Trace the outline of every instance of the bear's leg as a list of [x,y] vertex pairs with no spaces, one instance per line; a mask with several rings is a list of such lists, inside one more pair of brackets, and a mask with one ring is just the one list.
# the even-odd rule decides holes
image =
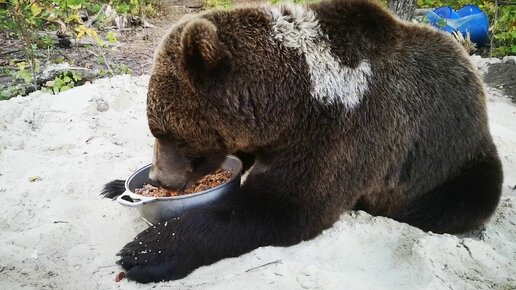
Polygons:
[[101,191],[100,195],[105,198],[109,198],[113,199],[117,197],[125,191],[125,180],[113,180],[113,181],[106,183]]
[[431,231],[437,233],[458,233],[474,229],[485,223],[495,210],[500,198],[503,176],[501,164],[495,150],[487,154],[481,154],[475,158],[461,170],[458,175],[408,205],[393,218],[420,228],[426,231]]
[[197,268],[204,265],[208,265],[224,258],[239,256],[261,246],[288,246],[313,237],[325,228],[331,226],[331,222],[323,222],[301,212],[292,207],[284,207],[275,206],[257,199],[238,200],[218,207],[212,207],[189,212],[185,216],[155,225],[142,232],[119,252],[120,259],[117,263],[127,271],[126,275],[129,279],[144,283],[156,281],[181,279]]

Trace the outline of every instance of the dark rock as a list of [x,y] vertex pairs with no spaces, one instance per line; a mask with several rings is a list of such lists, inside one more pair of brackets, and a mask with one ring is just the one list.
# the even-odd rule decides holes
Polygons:
[[509,59],[504,62],[492,64],[489,66],[487,74],[483,77],[485,82],[492,87],[499,88],[505,92],[511,99],[512,101],[516,103],[516,63],[514,59]]

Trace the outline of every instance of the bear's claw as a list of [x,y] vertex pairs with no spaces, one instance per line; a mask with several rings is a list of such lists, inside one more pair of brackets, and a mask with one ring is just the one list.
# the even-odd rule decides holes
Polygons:
[[120,195],[125,191],[125,180],[113,180],[113,181],[106,183],[101,191],[100,196],[104,198],[107,198],[114,199]]
[[193,245],[177,238],[176,233],[178,224],[173,225],[173,221],[169,221],[167,226],[161,225],[153,226],[142,232],[132,241],[124,246],[117,254],[121,258],[116,262],[125,270],[127,278],[141,283],[155,282],[178,279],[185,276],[195,268],[186,266],[195,264],[196,254],[186,254],[191,253],[190,249]]

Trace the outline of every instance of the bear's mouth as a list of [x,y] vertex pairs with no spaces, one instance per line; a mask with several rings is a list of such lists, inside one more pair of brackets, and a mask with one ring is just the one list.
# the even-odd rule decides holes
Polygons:
[[194,183],[199,178],[206,175],[214,172],[219,169],[225,159],[226,154],[217,154],[209,156],[202,156],[195,158],[191,160],[192,172],[188,176],[185,186],[191,185],[192,181]]
[[160,182],[159,180],[148,179],[147,183],[150,185],[155,186],[153,187],[161,188],[172,191],[182,191],[186,188],[188,187],[190,178],[188,178],[188,179],[178,186],[169,186]]

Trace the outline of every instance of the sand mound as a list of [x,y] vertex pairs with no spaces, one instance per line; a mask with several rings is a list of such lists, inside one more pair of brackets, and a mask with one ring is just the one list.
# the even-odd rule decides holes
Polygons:
[[496,214],[486,228],[464,236],[436,235],[383,217],[373,217],[363,212],[346,213],[334,226],[315,239],[289,248],[264,247],[238,258],[227,259],[213,265],[201,268],[183,280],[142,286],[125,280],[117,284],[113,277],[121,270],[114,264],[116,252],[146,226],[136,211],[119,206],[116,202],[98,199],[98,194],[103,184],[111,179],[127,177],[136,168],[151,161],[152,138],[147,128],[145,110],[146,77],[119,76],[94,82],[54,96],[39,92],[26,97],[0,102],[0,197],[0,289],[32,288],[37,289],[144,289],[153,287],[179,289],[405,289],[516,289],[516,195],[509,187],[516,185],[516,107],[498,91],[490,90],[489,110],[492,130],[503,161],[505,174],[504,195]]

